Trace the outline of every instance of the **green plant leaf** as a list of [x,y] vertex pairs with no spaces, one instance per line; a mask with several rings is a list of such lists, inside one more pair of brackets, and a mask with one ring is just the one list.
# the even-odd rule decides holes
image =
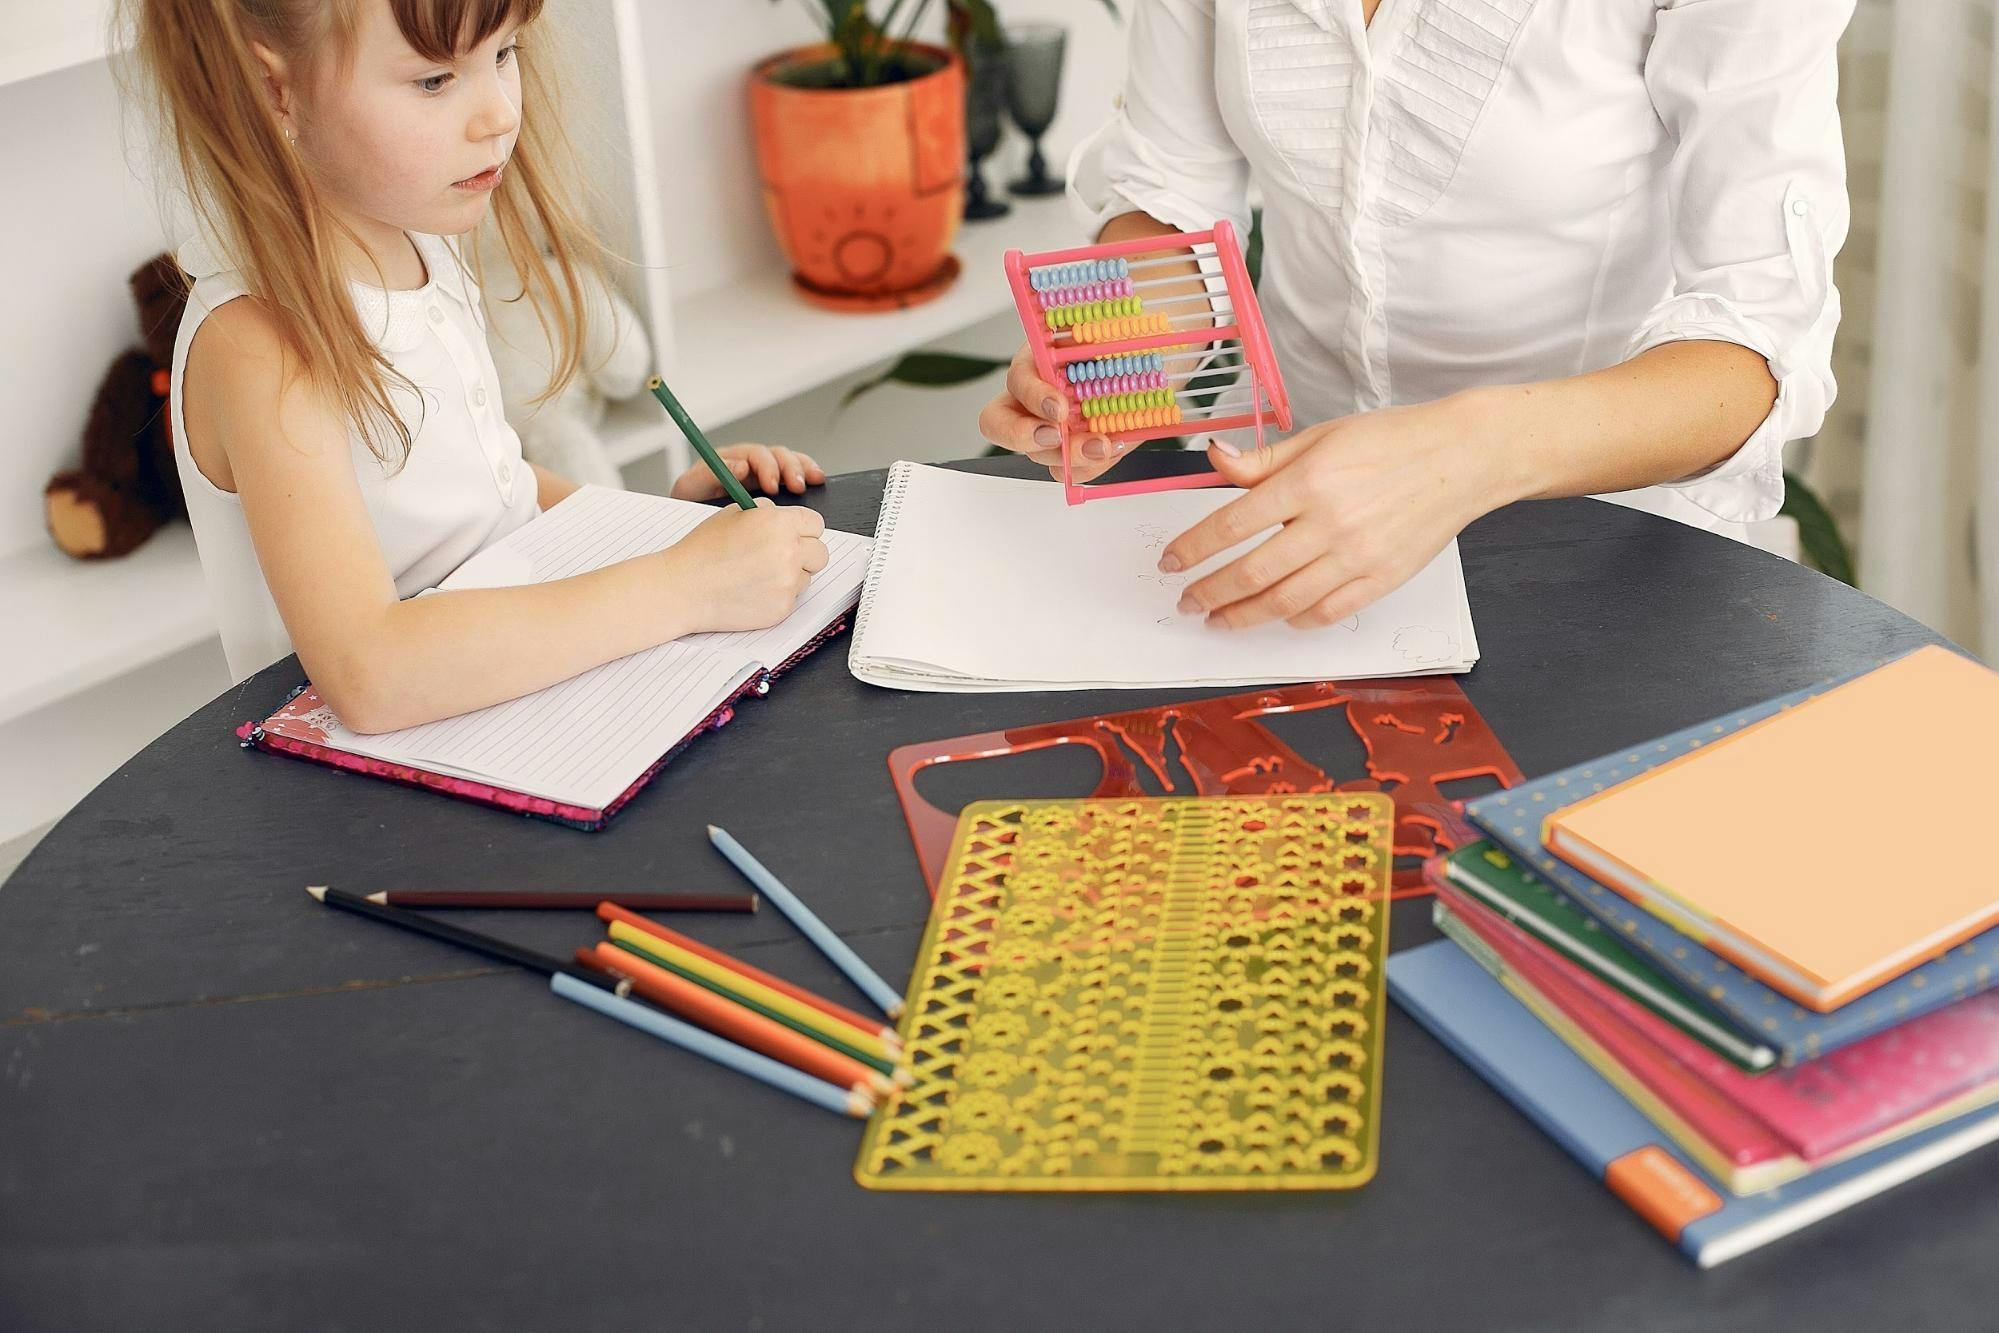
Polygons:
[[842,398],[838,406],[843,410],[860,397],[884,385],[893,383],[925,388],[947,388],[973,381],[1009,366],[1009,360],[933,352],[906,353],[878,377],[855,385]]
[[1836,525],[1832,516],[1817,494],[1800,478],[1787,470],[1784,475],[1786,491],[1780,514],[1793,517],[1798,524],[1801,547],[1808,560],[1823,573],[1851,586],[1858,587],[1850,549]]

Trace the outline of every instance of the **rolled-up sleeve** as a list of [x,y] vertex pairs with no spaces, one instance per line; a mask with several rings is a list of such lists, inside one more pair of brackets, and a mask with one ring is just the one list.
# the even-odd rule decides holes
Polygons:
[[1138,210],[1184,230],[1205,230],[1224,218],[1247,236],[1250,218],[1247,162],[1228,132],[1217,99],[1215,59],[1216,25],[1213,0],[1137,0],[1131,9],[1125,85],[1111,120],[1076,148],[1069,161],[1070,198],[1093,239],[1112,218]]
[[1774,516],[1784,499],[1782,445],[1817,433],[1836,392],[1830,356],[1841,309],[1831,264],[1846,236],[1850,216],[1838,109],[1836,46],[1854,10],[1854,0],[1658,0],[1655,33],[1646,59],[1646,78],[1657,113],[1674,139],[1667,191],[1672,215],[1674,291],[1650,311],[1629,341],[1627,357],[1671,341],[1716,340],[1748,347],[1767,358],[1779,392],[1768,418],[1731,457],[1672,487],[1722,519],[1748,523]]

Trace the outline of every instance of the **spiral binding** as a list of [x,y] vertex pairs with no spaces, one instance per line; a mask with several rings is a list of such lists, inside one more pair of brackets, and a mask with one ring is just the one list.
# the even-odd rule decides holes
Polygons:
[[884,490],[874,540],[860,598],[852,617],[852,635],[849,648],[849,668],[854,671],[861,662],[863,645],[882,571],[900,514],[905,490],[915,464],[905,460],[893,464]]

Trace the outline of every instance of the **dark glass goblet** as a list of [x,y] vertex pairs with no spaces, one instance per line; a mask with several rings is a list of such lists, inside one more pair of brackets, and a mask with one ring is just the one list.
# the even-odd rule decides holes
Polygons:
[[1027,175],[1009,186],[1015,195],[1035,196],[1059,193],[1066,187],[1060,175],[1050,175],[1038,141],[1053,120],[1057,107],[1067,30],[1058,24],[1029,24],[1007,29],[1009,73],[1007,100],[1012,119],[1031,140]]
[[964,218],[969,221],[988,220],[1009,214],[1012,207],[1003,200],[990,197],[982,175],[982,162],[998,145],[1002,128],[1001,115],[1008,84],[1008,62],[1005,47],[973,41],[967,44],[964,52],[969,69],[966,99],[966,134],[969,160]]

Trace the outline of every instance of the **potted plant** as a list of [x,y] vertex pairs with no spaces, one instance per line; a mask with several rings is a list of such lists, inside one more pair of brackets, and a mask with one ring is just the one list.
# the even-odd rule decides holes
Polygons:
[[800,293],[816,303],[844,309],[891,309],[920,303],[944,292],[959,273],[950,249],[961,218],[966,154],[964,62],[947,48],[916,42],[912,34],[931,0],[887,0],[879,19],[870,13],[869,0],[802,0],[822,28],[825,41],[778,55],[758,64],[749,83],[752,123],[766,208]]

